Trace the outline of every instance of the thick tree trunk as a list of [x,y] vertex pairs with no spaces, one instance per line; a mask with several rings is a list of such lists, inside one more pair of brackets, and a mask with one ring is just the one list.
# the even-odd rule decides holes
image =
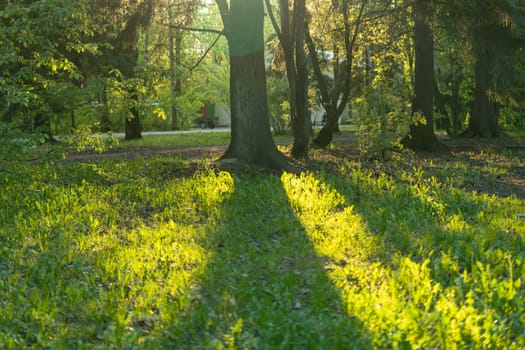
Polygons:
[[[254,164],[266,168],[282,169],[287,166],[287,159],[277,149],[272,138],[267,104],[266,83],[266,75],[264,61],[263,26],[264,12],[262,0],[232,0],[229,15],[230,20],[229,25],[224,24],[231,29],[228,36],[230,55],[230,87],[231,109],[231,137],[229,146],[222,159],[234,158],[243,163]],[[222,18],[226,18],[224,13]]]
[[427,0],[416,0],[413,5],[414,17],[414,37],[415,59],[415,96],[413,106],[413,111],[422,114],[426,120],[426,124],[412,124],[410,127],[410,139],[408,142],[408,146],[414,149],[425,150],[432,150],[440,146],[434,132],[433,105],[434,107],[434,66],[433,35],[430,27],[427,22],[430,14],[430,8]]
[[[135,77],[135,69],[139,55],[138,42],[139,34],[139,30],[145,27],[149,24],[154,12],[155,4],[155,0],[145,0],[137,6],[134,11],[127,20],[125,28],[120,32],[114,45],[114,50],[117,55],[117,66],[125,79],[129,79]],[[139,99],[138,92],[136,87],[132,87],[129,92],[130,96],[135,101],[130,110],[132,117],[125,119],[125,140],[141,139],[142,128],[138,105]]]
[[495,101],[491,98],[490,94],[494,92],[494,80],[492,74],[492,68],[494,64],[494,55],[491,51],[487,42],[480,36],[476,42],[475,53],[476,57],[475,72],[475,79],[474,100],[470,119],[468,129],[464,134],[465,136],[476,137],[499,137],[498,128],[498,107]]

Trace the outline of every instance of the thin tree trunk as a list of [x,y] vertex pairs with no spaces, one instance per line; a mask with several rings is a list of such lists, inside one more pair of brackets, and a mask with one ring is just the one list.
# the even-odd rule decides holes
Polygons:
[[149,63],[149,40],[150,36],[149,34],[149,30],[145,30],[144,34],[143,53],[143,63],[144,67],[147,67]]
[[[180,31],[176,31],[173,27],[169,26],[169,33],[168,43],[169,47],[169,61],[170,81],[171,103],[171,130],[179,130],[179,119],[176,102],[177,95],[180,91],[180,82],[178,78],[177,69],[180,62],[182,39],[182,35]],[[169,22],[172,23],[174,22],[172,5],[169,5],[168,12]]]
[[426,121],[425,124],[418,123],[410,125],[410,139],[407,143],[410,148],[422,150],[432,150],[439,147],[440,144],[437,139],[434,132],[433,105],[434,107],[434,66],[433,35],[430,27],[427,22],[430,16],[430,8],[427,0],[416,0],[414,3],[414,35],[415,57],[415,96],[413,106],[413,112],[422,114]]
[[102,132],[107,132],[111,130],[111,125],[109,117],[110,111],[109,112],[109,107],[107,95],[107,87],[105,82],[104,81],[104,86],[99,96],[103,106],[102,113],[100,117],[100,128]]
[[310,138],[312,129],[308,106],[308,73],[305,49],[305,14],[306,16],[305,0],[295,0],[294,5],[294,32],[295,46],[296,72],[296,87],[295,91],[296,113],[296,119],[292,126],[294,130],[294,142],[292,150],[292,156],[297,159],[307,156],[310,142]]
[[292,130],[294,135],[294,141],[291,154],[296,159],[308,156],[311,134],[312,130],[308,107],[308,73],[305,49],[305,19],[306,13],[305,0],[294,0],[293,16],[290,16],[290,6],[288,0],[279,0],[280,12],[281,28],[279,28],[272,11],[270,1],[266,0],[267,9],[271,20],[279,39],[284,53],[288,84],[290,89],[289,94],[291,121]]
[[131,117],[127,117],[125,120],[125,139],[128,140],[138,139],[142,138],[142,126],[139,113],[138,106],[138,95],[135,91],[132,95],[132,99],[134,100],[134,106],[130,108]]
[[71,109],[70,112],[71,128],[72,133],[75,129],[76,131],[76,118],[74,109]]
[[451,121],[446,106],[446,102],[447,96],[441,93],[437,81],[436,76],[434,79],[434,104],[439,113],[441,118],[436,121],[436,126],[446,131],[449,135],[453,134]]
[[451,49],[450,54],[450,61],[451,71],[450,75],[451,93],[450,107],[452,126],[452,130],[453,134],[457,135],[462,129],[460,113],[460,90],[461,82],[462,78],[460,73],[458,73],[459,68]]

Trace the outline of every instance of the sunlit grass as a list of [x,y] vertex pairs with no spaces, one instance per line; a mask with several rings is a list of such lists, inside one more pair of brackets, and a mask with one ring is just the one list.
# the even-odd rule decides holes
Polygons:
[[230,139],[230,133],[226,131],[222,132],[201,132],[197,131],[193,133],[189,133],[169,135],[146,135],[138,140],[127,141],[123,140],[119,142],[119,147],[123,148],[134,147],[187,147],[210,146],[227,145]]
[[17,166],[0,175],[0,324],[0,349],[56,348],[77,349],[136,348],[147,349],[172,348],[258,348],[364,349],[403,348],[486,348],[519,349],[525,346],[524,234],[525,224],[514,215],[525,210],[524,200],[472,192],[464,188],[469,177],[477,171],[491,177],[517,164],[500,160],[501,167],[485,163],[476,171],[459,162],[429,170],[395,161],[366,168],[356,163],[339,164],[339,175],[322,173],[270,175],[232,175],[226,172],[202,171],[189,178],[172,178],[172,169],[185,166],[180,160],[158,159],[80,164]]
[[[230,131],[206,132],[194,131],[196,132],[168,135],[144,135],[141,139],[128,141],[122,140],[119,143],[115,148],[146,147],[190,147],[213,146],[226,146],[230,141]],[[275,142],[290,142],[291,138],[290,136],[282,135],[274,136]]]
[[[520,303],[518,293],[522,293],[523,265],[523,226],[511,213],[524,205],[522,201],[466,193],[439,183],[435,178],[423,180],[421,171],[400,174],[401,182],[385,175],[375,178],[373,174],[354,169],[352,176],[345,181],[339,178],[310,179],[306,182],[294,177],[286,179],[285,186],[298,207],[296,211],[319,253],[329,261],[328,270],[331,281],[341,289],[349,313],[366,323],[374,335],[374,344],[376,348],[404,347],[408,346],[424,348],[456,347],[463,348],[477,344],[481,347],[498,348],[520,348],[524,343],[519,313],[513,308]],[[315,210],[303,210],[314,203]]]

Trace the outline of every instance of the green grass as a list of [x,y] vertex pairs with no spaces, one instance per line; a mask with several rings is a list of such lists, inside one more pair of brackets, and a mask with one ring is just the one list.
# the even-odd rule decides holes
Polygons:
[[507,133],[512,136],[517,137],[525,137],[525,129],[520,129],[516,130],[508,131]]
[[204,146],[227,145],[230,139],[230,132],[198,132],[193,133],[169,135],[164,135],[160,136],[156,135],[145,135],[142,139],[129,141],[121,140],[117,147],[187,147]]
[[525,222],[514,216],[525,210],[525,202],[515,197],[501,197],[468,191],[465,184],[477,170],[459,162],[430,171],[406,166],[406,160],[365,167],[357,163],[340,163],[338,175],[324,173],[236,176],[226,172],[201,171],[190,178],[172,178],[173,169],[185,166],[179,160],[158,158],[123,162],[17,165],[0,175],[0,348],[115,349],[277,349],[355,349],[464,348],[520,349],[525,347],[525,262]]
[[[226,146],[230,141],[230,131],[212,132],[201,132],[197,131],[192,133],[169,135],[145,135],[142,139],[129,141],[120,140],[117,147],[121,148],[136,147],[188,147],[211,146],[218,146],[222,145]],[[277,136],[273,138],[277,142],[291,140],[291,136]]]

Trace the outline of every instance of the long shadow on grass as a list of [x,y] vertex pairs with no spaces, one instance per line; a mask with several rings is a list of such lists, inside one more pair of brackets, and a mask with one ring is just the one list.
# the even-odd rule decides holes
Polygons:
[[175,316],[164,331],[165,343],[176,348],[208,348],[222,345],[261,349],[292,348],[302,349],[369,348],[369,335],[362,323],[348,315],[340,294],[326,275],[322,259],[316,253],[300,222],[296,219],[279,178],[255,176],[236,178],[234,192],[223,208],[222,224],[209,238],[208,244],[212,254],[198,292],[186,314]]
[[519,256],[525,248],[525,243],[521,235],[516,233],[508,222],[515,220],[513,213],[507,213],[510,220],[501,219],[502,212],[509,211],[505,204],[493,199],[480,196],[462,189],[446,186],[431,188],[429,178],[414,182],[395,176],[378,176],[356,170],[352,176],[342,177],[321,176],[320,180],[340,193],[362,218],[373,235],[379,238],[382,250],[378,256],[381,261],[391,267],[400,256],[407,257],[417,262],[431,258],[441,265],[444,254],[451,259],[454,271],[445,269],[441,266],[430,266],[434,278],[446,287],[458,273],[471,270],[476,261],[491,261],[486,255],[498,250],[511,256]]
[[[363,219],[363,226],[370,231],[379,249],[370,258],[381,262],[380,266],[371,269],[370,274],[375,270],[385,271],[374,287],[348,296],[349,310],[355,310],[356,316],[375,327],[374,342],[381,348],[396,347],[396,340],[408,348],[440,348],[448,345],[470,347],[505,348],[521,337],[522,327],[520,321],[522,293],[515,293],[512,287],[507,289],[508,280],[517,281],[511,270],[519,271],[525,246],[521,235],[523,231],[514,224],[516,232],[506,231],[505,222],[501,217],[504,206],[499,207],[488,199],[459,189],[449,188],[438,188],[435,193],[427,193],[419,182],[414,184],[394,176],[381,178],[355,172],[353,177],[342,177],[320,176],[318,181],[345,197],[346,204]],[[475,327],[466,327],[460,333],[452,326],[456,321],[464,323],[477,318],[480,324],[486,322],[487,328],[479,332]],[[367,241],[359,240],[355,245],[364,245]]]

